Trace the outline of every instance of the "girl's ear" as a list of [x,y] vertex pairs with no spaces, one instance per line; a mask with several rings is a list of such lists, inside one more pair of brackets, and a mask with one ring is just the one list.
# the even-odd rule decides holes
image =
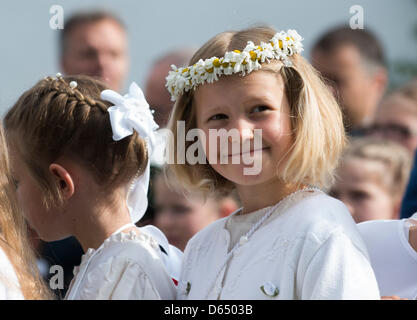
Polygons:
[[61,192],[65,200],[67,200],[73,196],[75,189],[74,182],[72,177],[66,169],[60,165],[55,163],[52,163],[49,167],[49,169],[52,174],[56,180],[59,186],[60,186]]

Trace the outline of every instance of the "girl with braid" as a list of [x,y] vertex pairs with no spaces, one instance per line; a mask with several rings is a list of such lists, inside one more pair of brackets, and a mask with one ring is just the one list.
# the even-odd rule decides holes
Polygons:
[[129,93],[124,96],[107,89],[103,83],[84,76],[63,77],[58,73],[56,78],[49,77],[42,80],[23,94],[8,112],[4,120],[7,140],[11,146],[11,159],[12,175],[16,182],[18,202],[28,222],[44,241],[56,241],[72,235],[77,238],[85,252],[78,267],[74,269],[74,276],[65,299],[173,299],[175,295],[175,286],[181,251],[169,245],[162,232],[152,226],[139,228],[134,225],[143,215],[147,206],[147,192],[149,180],[149,160],[152,150],[156,126],[151,112],[140,88],[134,83],[130,86]]

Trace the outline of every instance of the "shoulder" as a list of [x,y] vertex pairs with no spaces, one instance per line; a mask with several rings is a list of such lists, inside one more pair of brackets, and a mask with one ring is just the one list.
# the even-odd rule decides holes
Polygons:
[[102,263],[112,261],[119,264],[125,261],[126,264],[134,264],[146,269],[151,269],[154,267],[162,265],[161,258],[161,252],[157,243],[153,238],[146,234],[142,233],[138,234],[132,231],[128,233],[120,233],[111,237],[105,241],[101,250],[94,259],[99,263]]
[[91,259],[89,268],[85,275],[85,278],[81,280],[83,284],[79,295],[84,299],[172,299],[175,295],[175,289],[172,281],[165,268],[159,252],[159,248],[156,242],[154,243],[148,235],[132,233],[121,233],[108,239],[103,245],[102,249],[94,255],[87,256],[80,266],[78,270],[86,268],[86,262]]
[[286,232],[290,233],[295,237],[311,240],[319,245],[327,241],[330,237],[335,238],[347,239],[364,251],[364,244],[357,227],[350,213],[345,205],[340,201],[330,196],[323,192],[315,192],[313,195],[303,198],[288,209],[285,220],[286,228]]

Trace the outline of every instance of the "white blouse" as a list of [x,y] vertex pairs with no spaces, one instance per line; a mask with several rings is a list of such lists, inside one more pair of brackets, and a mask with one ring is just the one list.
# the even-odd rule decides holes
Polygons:
[[6,254],[0,246],[0,300],[23,300],[24,297],[20,289],[20,287],[15,271]]
[[176,291],[174,283],[166,270],[162,260],[162,253],[157,242],[150,236],[142,232],[131,231],[128,233],[120,232],[107,238],[101,247],[96,250],[90,248],[82,257],[80,266],[74,268],[74,276],[65,299],[84,300],[142,300],[165,299],[175,299]]
[[243,299],[247,300],[266,299],[380,299],[379,291],[373,271],[370,264],[366,247],[350,214],[343,203],[319,191],[309,192],[304,191],[289,197],[283,201],[257,231],[237,249],[224,268],[221,268],[230,249],[231,236],[228,228],[232,228],[232,237],[237,229],[237,235],[248,228],[235,228],[239,217],[230,216],[216,221],[201,231],[190,240],[185,250],[178,290],[178,299]]

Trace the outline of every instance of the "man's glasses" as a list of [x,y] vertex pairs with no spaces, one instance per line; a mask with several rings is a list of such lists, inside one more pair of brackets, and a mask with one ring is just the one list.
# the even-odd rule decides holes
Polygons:
[[417,128],[414,130],[403,125],[397,124],[387,124],[381,125],[375,124],[371,126],[364,129],[364,135],[377,135],[385,137],[390,137],[399,140],[409,139],[413,137],[417,136]]

